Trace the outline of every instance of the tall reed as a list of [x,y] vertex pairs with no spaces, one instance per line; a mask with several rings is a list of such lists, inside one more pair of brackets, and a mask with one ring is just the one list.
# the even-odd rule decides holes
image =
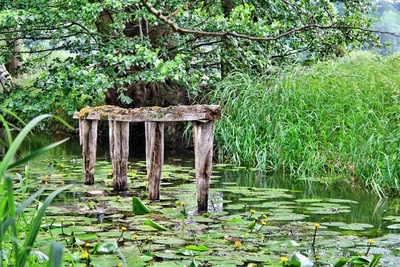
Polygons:
[[[45,186],[25,199],[16,199],[15,195],[18,191],[14,190],[13,186],[12,175],[7,172],[12,168],[26,163],[43,153],[67,140],[65,139],[61,141],[42,148],[32,153],[13,162],[13,159],[23,141],[33,128],[42,120],[53,116],[51,115],[42,115],[35,118],[25,126],[13,141],[9,125],[3,116],[0,113],[0,119],[7,138],[2,142],[8,149],[0,164],[0,266],[15,266],[19,267],[30,266],[38,266],[35,262],[35,256],[31,256],[45,211],[55,197],[68,186],[63,187],[52,192],[41,204],[41,205],[33,215],[28,215],[23,211],[36,200],[46,190]],[[47,265],[49,267],[61,266],[62,252],[62,246],[54,241],[51,245],[51,253]],[[13,113],[3,109],[11,115]],[[32,186],[27,183],[26,187]],[[28,170],[25,174],[29,175]],[[60,120],[67,126],[64,121]]]
[[400,55],[381,57],[368,52],[358,52],[343,58],[318,63],[310,67],[292,66],[278,70],[272,74],[260,78],[241,73],[236,73],[225,79],[209,96],[209,102],[222,104],[223,116],[216,126],[216,140],[219,150],[219,159],[241,165],[254,166],[263,171],[286,170],[302,176],[334,174],[361,182],[375,190],[381,197],[388,193],[395,192],[399,189],[398,179],[399,175],[400,137],[399,125],[400,111],[400,76],[397,72],[400,68]]

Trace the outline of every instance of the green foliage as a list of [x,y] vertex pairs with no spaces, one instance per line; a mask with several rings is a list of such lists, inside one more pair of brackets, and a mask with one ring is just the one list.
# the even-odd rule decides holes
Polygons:
[[257,78],[237,73],[224,80],[210,96],[210,102],[222,104],[223,117],[216,125],[216,134],[215,138],[219,148],[219,160],[230,161],[240,165],[255,166],[264,172],[283,169],[302,176],[332,174],[339,174],[351,179],[356,179],[375,190],[380,196],[398,190],[399,165],[398,134],[400,108],[399,103],[399,79],[398,72],[400,61],[398,56],[384,58],[368,53],[357,53],[345,58],[317,64],[311,68],[297,67],[281,69],[278,74],[263,78]]
[[[118,99],[118,103],[134,106],[134,100],[130,94],[131,86],[141,81],[152,82],[162,82],[169,81],[195,95],[205,88],[212,86],[223,76],[234,71],[261,73],[271,72],[272,66],[301,59],[309,61],[342,54],[348,45],[359,46],[365,43],[375,43],[376,39],[370,32],[361,30],[370,26],[371,18],[368,14],[372,7],[369,0],[332,2],[327,0],[299,1],[294,2],[270,0],[266,1],[181,1],[151,1],[152,7],[165,15],[170,25],[166,25],[159,16],[145,7],[146,1],[133,0],[99,1],[80,0],[76,1],[47,1],[14,0],[0,5],[0,39],[1,63],[8,61],[13,54],[11,40],[17,39],[22,40],[19,55],[24,65],[23,70],[37,77],[32,87],[23,87],[12,91],[3,105],[22,113],[36,115],[46,112],[71,115],[75,109],[101,102],[105,96]],[[54,51],[65,51],[61,60],[52,60],[50,66],[41,62]]]
[[[31,255],[40,226],[46,210],[52,201],[58,194],[69,186],[63,187],[54,191],[43,201],[38,209],[32,217],[25,216],[24,210],[35,201],[37,201],[38,197],[45,191],[44,187],[39,190],[28,197],[19,204],[17,199],[15,199],[12,177],[6,172],[11,168],[20,165],[29,161],[55,146],[50,145],[12,163],[12,161],[18,150],[22,142],[33,128],[36,125],[42,120],[52,116],[50,115],[43,115],[36,118],[30,122],[25,126],[14,140],[12,140],[10,130],[7,123],[0,114],[1,121],[6,130],[7,139],[4,143],[8,145],[8,149],[0,165],[0,177],[1,181],[0,188],[0,267],[4,264],[22,267],[35,260]],[[48,266],[60,266],[62,255],[62,248],[57,244],[53,244]],[[26,186],[32,188],[35,184]],[[27,178],[28,180],[29,172],[27,172]],[[59,144],[67,140],[62,140]]]
[[147,225],[151,227],[160,231],[169,231],[169,229],[149,219],[148,219],[144,221],[144,225]]
[[136,214],[146,214],[151,213],[150,209],[147,208],[137,197],[133,196],[132,199],[132,205],[133,213]]

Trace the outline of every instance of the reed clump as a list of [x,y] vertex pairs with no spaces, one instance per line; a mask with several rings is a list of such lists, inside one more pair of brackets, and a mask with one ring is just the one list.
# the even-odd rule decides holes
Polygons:
[[242,73],[235,73],[223,80],[210,95],[210,102],[221,104],[223,112],[222,119],[217,123],[215,139],[219,149],[219,160],[232,162],[239,165],[255,166],[262,171],[284,170],[301,176],[334,175],[357,181],[371,187],[381,197],[399,190],[398,178],[400,173],[399,159],[400,153],[400,76],[397,72],[400,68],[400,54],[384,57],[367,52],[357,52],[343,58],[318,63],[310,67],[292,66],[277,70],[272,74],[261,77],[257,77]]

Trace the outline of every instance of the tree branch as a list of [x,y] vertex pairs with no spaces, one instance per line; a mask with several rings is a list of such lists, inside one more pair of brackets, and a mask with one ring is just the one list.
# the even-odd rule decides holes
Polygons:
[[333,23],[329,25],[319,25],[315,23],[301,26],[297,28],[293,28],[281,34],[275,36],[265,37],[260,37],[237,33],[228,31],[224,32],[212,32],[181,28],[180,26],[162,14],[162,11],[158,10],[152,6],[149,2],[145,0],[141,0],[142,5],[152,14],[156,16],[160,20],[172,28],[173,31],[182,34],[191,34],[197,36],[222,37],[232,36],[233,37],[255,41],[275,41],[298,32],[307,31],[311,29],[348,29],[364,31],[373,33],[388,34],[393,36],[400,37],[400,35],[392,32],[385,32],[368,29],[361,28],[357,27],[336,25]]

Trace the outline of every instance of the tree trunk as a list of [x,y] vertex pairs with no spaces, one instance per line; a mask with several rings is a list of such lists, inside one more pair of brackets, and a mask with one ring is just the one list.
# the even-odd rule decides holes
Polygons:
[[[177,105],[187,105],[191,104],[187,91],[174,81],[168,80],[164,82],[152,82],[140,81],[130,85],[128,84],[122,85],[127,89],[123,94],[133,100],[130,104],[121,101],[119,94],[118,85],[108,89],[105,93],[105,103],[108,105],[113,105],[126,108],[137,108],[147,106],[156,106],[165,107]],[[132,38],[138,38],[142,39],[147,38],[156,46],[166,46],[167,48],[174,45],[170,43],[160,43],[159,37],[166,38],[171,32],[170,28],[164,24],[160,24],[156,27],[150,27],[145,18],[139,21],[131,20],[126,23],[123,34],[127,37]],[[165,148],[175,148],[183,145],[183,140],[182,136],[185,126],[181,123],[169,123],[165,125]],[[135,134],[131,135],[129,140],[132,147],[136,147],[135,152],[143,151],[145,147],[145,128],[143,123],[130,123],[130,131]],[[98,31],[108,38],[112,38],[114,33],[110,32],[109,24],[113,22],[113,13],[103,9],[95,25]],[[132,73],[142,70],[136,66],[129,71]],[[166,56],[171,58],[175,55],[172,53]],[[96,0],[89,0],[92,2],[98,1]],[[129,13],[129,8],[125,11]],[[128,71],[126,75],[130,75]]]
[[2,64],[1,66],[0,64],[0,93],[9,92],[10,92],[10,89],[15,85],[12,80],[12,78],[10,74],[5,65],[6,64]]
[[[230,57],[229,55],[231,48],[232,50],[232,46],[230,43],[228,38],[226,37],[222,37],[223,43],[224,41],[224,46],[222,46],[223,50],[221,54],[221,67],[220,65],[221,71],[221,77],[224,78],[229,72],[229,64],[227,59]],[[222,6],[225,19],[229,17],[233,8],[233,4],[231,0],[223,0],[222,2]]]
[[9,62],[6,64],[6,68],[7,68],[9,72],[12,77],[16,77],[17,75],[17,71],[22,65],[22,64],[19,59],[20,46],[21,42],[19,39],[16,39],[10,43],[9,44],[11,48],[12,46],[13,52]]

